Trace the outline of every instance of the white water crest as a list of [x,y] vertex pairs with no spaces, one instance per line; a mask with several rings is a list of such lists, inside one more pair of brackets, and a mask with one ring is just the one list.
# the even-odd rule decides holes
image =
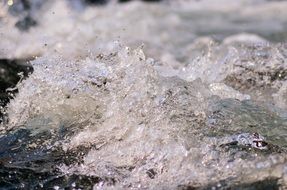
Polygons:
[[74,11],[66,1],[53,1],[46,3],[38,13],[39,25],[24,33],[17,30],[14,26],[16,18],[7,14],[8,6],[3,4],[0,10],[0,26],[1,33],[0,56],[8,58],[22,58],[33,57],[32,65],[34,70],[30,76],[17,85],[19,92],[5,109],[9,121],[0,125],[3,132],[27,127],[34,135],[46,130],[55,131],[63,127],[74,132],[60,141],[40,145],[60,148],[66,152],[82,149],[89,150],[74,164],[62,163],[56,166],[62,173],[69,175],[76,174],[114,180],[115,184],[103,183],[94,184],[94,189],[176,189],[213,187],[221,189],[227,184],[234,188],[241,184],[251,184],[258,181],[275,178],[283,189],[287,187],[287,111],[287,48],[286,44],[276,42],[286,31],[286,2],[248,1],[242,0],[234,2],[220,0],[216,6],[211,6],[211,0],[197,2],[183,1],[154,4],[143,3],[138,1],[120,5],[112,3],[104,7],[88,7],[82,11]]

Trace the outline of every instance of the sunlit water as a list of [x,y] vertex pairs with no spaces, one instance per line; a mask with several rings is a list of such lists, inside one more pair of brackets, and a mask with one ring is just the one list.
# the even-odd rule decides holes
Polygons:
[[20,17],[10,15],[7,3],[2,3],[0,11],[0,29],[1,33],[0,52],[1,58],[18,59],[32,59],[33,74],[17,85],[19,92],[4,110],[6,117],[1,125],[0,152],[0,185],[4,188],[51,188],[138,189],[270,189],[287,188],[287,102],[286,98],[287,92],[287,50],[285,45],[287,22],[287,2],[239,1],[234,2],[219,0],[216,5],[209,0],[197,2],[185,1],[152,4],[137,2],[122,4],[111,3],[105,6],[76,7],[63,1],[50,1],[32,12],[37,24],[25,32],[14,26]]

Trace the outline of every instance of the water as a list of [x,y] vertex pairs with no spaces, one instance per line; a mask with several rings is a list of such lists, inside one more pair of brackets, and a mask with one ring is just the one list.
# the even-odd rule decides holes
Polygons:
[[14,26],[22,16],[12,16],[7,5],[2,3],[0,11],[0,29],[1,33],[0,56],[6,59],[32,59],[33,72],[28,78],[17,84],[18,93],[3,110],[6,119],[1,124],[0,151],[0,187],[5,189],[60,189],[69,188],[92,189],[281,189],[287,188],[286,165],[287,138],[286,63],[287,51],[283,35],[286,30],[285,10],[287,5],[284,1],[239,1],[233,2],[221,0],[215,5],[210,1],[178,1],[155,3],[132,2],[123,4],[112,2],[104,6],[90,6],[71,4],[64,1],[50,1],[31,11],[30,15],[38,24],[24,31]]

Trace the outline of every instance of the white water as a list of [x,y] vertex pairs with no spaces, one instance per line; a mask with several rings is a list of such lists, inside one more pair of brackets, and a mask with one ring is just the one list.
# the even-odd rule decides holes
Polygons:
[[[286,2],[243,1],[222,1],[215,5],[208,1],[180,5],[131,3],[119,6],[111,4],[106,7],[90,7],[82,12],[73,11],[64,1],[49,2],[44,6],[45,10],[39,14],[39,26],[31,29],[26,33],[19,32],[14,26],[15,17],[4,16],[1,21],[1,31],[0,56],[11,58],[37,57],[32,63],[35,72],[18,86],[20,92],[7,108],[9,123],[1,128],[11,129],[23,126],[33,129],[36,134],[39,130],[54,129],[63,125],[77,128],[77,133],[56,145],[68,150],[83,146],[90,148],[81,165],[58,165],[64,173],[74,173],[86,175],[115,178],[117,182],[114,187],[107,184],[96,184],[94,188],[176,189],[181,185],[199,187],[225,180],[232,184],[252,182],[272,177],[280,178],[279,182],[285,187],[287,182],[286,163],[286,153],[273,152],[266,154],[255,148],[246,150],[223,149],[221,145],[231,142],[240,134],[246,134],[248,143],[252,133],[256,132],[263,136],[268,143],[276,145],[283,149],[287,147],[286,100],[286,66],[287,53],[285,44],[269,43],[267,39],[254,34],[240,33],[244,31],[265,35],[283,32],[286,26]],[[223,41],[218,43],[210,37],[198,37],[208,33],[219,33]],[[6,15],[7,7],[3,5],[0,12]],[[154,170],[154,179],[146,173]]]

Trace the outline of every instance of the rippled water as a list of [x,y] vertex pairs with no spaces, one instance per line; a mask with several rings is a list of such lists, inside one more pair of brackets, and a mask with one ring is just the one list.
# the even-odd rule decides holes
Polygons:
[[[0,59],[31,60],[33,74],[18,83],[9,104],[0,110],[5,117],[1,125],[0,150],[0,189],[62,189],[67,188],[96,189],[287,189],[287,103],[286,99],[287,47],[285,43],[287,27],[286,13],[287,3],[283,1],[236,1],[218,0],[216,4],[212,0],[192,1],[166,1],[159,3],[146,3],[137,1],[119,4],[113,1],[105,6],[91,6],[63,1],[50,1],[43,4],[39,1],[31,8],[22,12],[4,2],[0,8]],[[37,25],[30,23],[28,28],[19,28],[19,22],[26,13]]]

